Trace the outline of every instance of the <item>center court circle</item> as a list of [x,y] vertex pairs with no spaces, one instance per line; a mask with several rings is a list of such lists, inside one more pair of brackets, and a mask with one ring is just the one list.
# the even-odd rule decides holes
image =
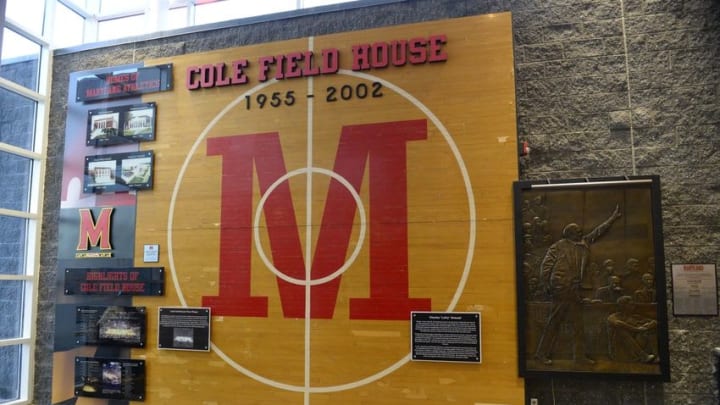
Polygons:
[[[353,263],[361,251],[366,231],[366,217],[364,207],[361,199],[359,195],[352,185],[344,178],[338,174],[326,169],[311,167],[313,168],[303,168],[294,170],[279,178],[268,188],[258,203],[256,210],[254,222],[254,235],[255,245],[258,254],[263,262],[270,271],[280,278],[289,283],[297,285],[312,286],[326,283],[336,278],[346,271]],[[327,276],[317,279],[299,279],[291,277],[279,270],[274,265],[267,257],[260,241],[260,221],[262,210],[267,199],[278,186],[293,177],[305,173],[311,176],[314,172],[327,175],[341,183],[352,195],[357,205],[360,217],[360,229],[358,237],[358,242],[352,254],[339,269]]]
[[[468,204],[468,243],[464,267],[454,295],[444,312],[453,311],[463,292],[469,276],[473,257],[476,237],[476,212],[474,197],[467,168],[456,144],[442,122],[420,101],[403,89],[381,78],[369,74],[340,69],[337,74],[354,77],[373,82],[377,82],[404,98],[425,115],[441,133],[458,165],[465,188]],[[175,266],[173,248],[173,223],[175,207],[185,173],[194,155],[211,130],[224,116],[248,97],[261,90],[276,83],[276,78],[255,86],[240,95],[219,112],[198,136],[189,151],[179,171],[172,194],[168,214],[168,259],[172,281],[182,306],[188,306],[180,285]],[[326,386],[304,386],[288,384],[268,378],[243,367],[223,352],[221,348],[211,342],[211,349],[229,365],[246,376],[266,385],[288,391],[306,393],[325,393],[342,391],[356,388],[376,381],[392,373],[410,361],[410,352],[385,369],[361,379],[338,385]],[[289,277],[273,267],[268,267],[279,277],[294,284],[307,285],[320,284],[340,275],[346,270],[344,266],[328,276],[315,280],[301,280]],[[308,167],[289,172],[285,177],[305,172],[310,176],[313,171],[320,173],[322,169]],[[342,177],[328,170],[326,174],[338,180]],[[279,178],[274,184],[281,184]]]

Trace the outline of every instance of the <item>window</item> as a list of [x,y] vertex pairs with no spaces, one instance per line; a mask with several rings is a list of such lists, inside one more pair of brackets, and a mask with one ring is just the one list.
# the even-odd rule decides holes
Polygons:
[[3,31],[3,37],[2,55],[0,59],[0,76],[6,79],[32,90],[37,90],[37,77],[39,70],[39,61],[41,46],[16,32],[6,27]]
[[53,47],[58,48],[76,45],[83,43],[85,28],[85,21],[84,17],[62,3],[57,3],[55,10],[55,15],[53,41]]
[[137,31],[137,27],[142,27],[145,23],[145,16],[141,14],[141,15],[130,16],[107,20],[99,21],[97,34],[98,40],[103,41],[138,35]]
[[287,11],[296,9],[296,0],[284,0],[264,1],[242,2],[226,0],[226,1],[207,2],[203,4],[197,4],[195,7],[195,24],[199,25],[232,19],[251,17],[261,15]]
[[33,370],[35,346],[34,320],[37,306],[36,289],[39,270],[39,250],[42,204],[42,178],[47,135],[44,129],[47,121],[49,56],[49,45],[43,34],[46,28],[44,16],[46,8],[45,0],[9,0],[0,4],[0,29],[2,33],[0,45],[0,323],[3,327],[0,331],[0,403],[27,404],[32,403]]
[[[54,0],[56,4],[55,28],[53,42],[53,47],[70,47],[92,42],[113,40],[192,26],[270,14],[327,5],[352,2],[358,0],[283,0],[261,1],[239,0],[96,0],[92,1],[80,0]],[[30,3],[37,3],[43,0],[29,0]],[[12,0],[18,3],[25,0]]]

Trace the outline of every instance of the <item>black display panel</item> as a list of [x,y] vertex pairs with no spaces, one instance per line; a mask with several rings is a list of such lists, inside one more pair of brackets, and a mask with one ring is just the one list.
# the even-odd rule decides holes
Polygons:
[[90,73],[78,79],[76,90],[76,102],[86,102],[112,99],[133,96],[155,92],[168,91],[172,89],[172,64],[126,69],[110,72]]
[[75,387],[74,392],[76,396],[138,401],[144,401],[146,384],[145,360],[141,360],[106,358],[75,357]]
[[146,141],[151,141],[155,139],[156,106],[154,102],[121,106],[102,109],[88,110],[86,141],[87,146],[105,146]]
[[78,306],[76,313],[76,343],[82,345],[108,345],[140,348],[145,347],[146,337],[146,307],[112,306]]
[[153,172],[154,156],[152,151],[133,152],[90,156],[85,157],[85,162],[83,192],[88,193],[121,192],[126,191],[151,189],[153,184]]
[[126,295],[159,296],[164,294],[164,267],[148,267],[146,268],[107,268],[103,269],[83,268],[69,268],[65,270],[64,289],[65,295],[113,295],[117,296]]

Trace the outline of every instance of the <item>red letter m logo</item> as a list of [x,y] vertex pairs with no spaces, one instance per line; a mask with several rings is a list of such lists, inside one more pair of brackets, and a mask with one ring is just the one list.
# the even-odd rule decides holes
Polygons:
[[98,217],[97,221],[94,220],[92,212],[89,208],[79,209],[80,220],[78,245],[77,243],[76,251],[88,251],[90,246],[99,246],[101,250],[112,250],[110,236],[112,208],[102,208]]
[[[406,142],[427,139],[427,125],[425,119],[343,127],[333,171],[344,178],[359,192],[367,166],[369,190],[369,249],[370,297],[350,298],[350,319],[408,320],[410,311],[431,310],[430,298],[409,298],[407,210]],[[208,139],[207,154],[223,156],[222,178],[219,280],[219,296],[203,296],[202,305],[213,307],[213,315],[268,317],[268,296],[251,296],[251,273],[253,194],[253,167],[257,170],[260,192],[264,194],[273,183],[287,173],[281,149],[278,132]],[[310,272],[313,280],[329,276],[345,263],[357,207],[350,192],[334,179],[330,183]],[[276,268],[288,277],[305,280],[304,258],[288,181],[284,182],[271,193],[263,208],[273,261]],[[328,282],[311,287],[311,318],[332,318],[342,277],[338,277]],[[276,278],[284,317],[302,319],[305,315],[305,287]]]

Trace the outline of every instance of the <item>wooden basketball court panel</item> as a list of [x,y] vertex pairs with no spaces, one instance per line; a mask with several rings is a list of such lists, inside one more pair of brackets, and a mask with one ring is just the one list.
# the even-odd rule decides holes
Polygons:
[[[132,354],[147,359],[147,403],[223,404],[227,403],[298,404],[523,403],[523,383],[517,376],[511,186],[517,175],[517,163],[511,21],[509,14],[497,14],[292,40],[150,61],[146,65],[173,63],[174,91],[144,97],[157,103],[157,141],[140,145],[155,152],[155,188],[137,195],[136,265],[142,265],[143,244],[161,244],[160,264],[168,270],[166,296],[134,299],[134,304],[148,306],[148,337],[157,336],[157,306],[203,306],[203,297],[221,296],[228,303],[246,296],[267,297],[266,316],[213,315],[211,352],[158,351],[154,342]],[[395,314],[409,299],[430,299],[432,311],[482,312],[482,364],[407,361],[410,349],[410,314],[401,319]],[[447,61],[352,72],[352,45],[445,35]],[[281,294],[277,275],[268,268],[268,263],[299,263],[302,283],[307,254],[352,261],[334,281],[339,283],[334,301],[311,296],[310,307],[330,307],[331,316],[306,317],[304,285]],[[257,60],[264,56],[333,48],[340,51],[338,73],[260,83]],[[189,91],[185,85],[187,67],[219,63],[229,64],[240,58],[248,59],[247,84]],[[275,93],[284,101],[277,107],[258,108],[258,95]],[[369,304],[379,316],[358,317],[357,302],[373,297]],[[354,96],[328,102],[330,88],[338,92],[350,87]],[[288,175],[263,201],[263,194],[279,173]],[[337,179],[355,176],[354,195]],[[380,83],[382,97],[371,97],[374,83]],[[249,281],[238,281],[242,269],[249,270]],[[287,94],[295,96],[292,105],[284,104]],[[249,198],[237,190],[251,190]]]

